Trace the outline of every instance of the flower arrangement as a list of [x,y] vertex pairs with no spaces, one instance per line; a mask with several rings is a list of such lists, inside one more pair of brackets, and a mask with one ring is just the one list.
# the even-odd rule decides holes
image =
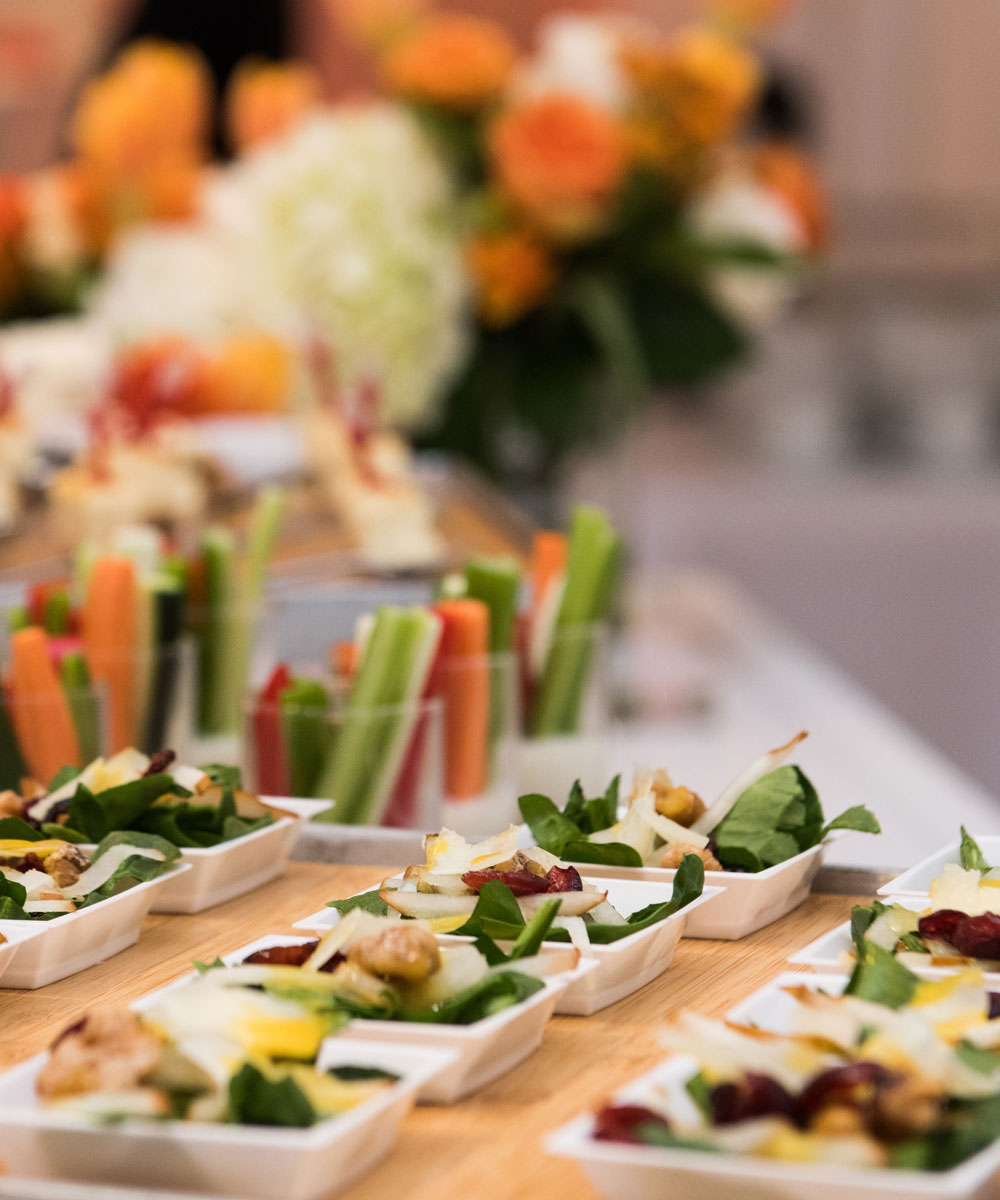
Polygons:
[[[763,74],[747,35],[785,6],[777,0],[714,0],[701,24],[667,34],[625,17],[558,16],[543,27],[538,48],[524,56],[493,21],[407,4],[366,33],[385,93],[410,108],[431,134],[461,187],[464,258],[474,287],[476,330],[468,363],[449,396],[437,438],[507,478],[521,470],[544,476],[568,448],[606,431],[629,414],[649,389],[699,384],[742,357],[758,325],[794,290],[823,237],[822,199],[815,176],[796,149],[752,143],[749,133]],[[357,28],[357,6],[343,1],[337,6]]]

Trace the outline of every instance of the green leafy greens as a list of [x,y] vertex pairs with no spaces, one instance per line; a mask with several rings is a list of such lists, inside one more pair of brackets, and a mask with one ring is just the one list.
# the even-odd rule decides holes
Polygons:
[[960,862],[963,869],[968,870],[976,870],[983,874],[989,872],[992,868],[985,858],[977,842],[967,831],[963,825],[961,829]]

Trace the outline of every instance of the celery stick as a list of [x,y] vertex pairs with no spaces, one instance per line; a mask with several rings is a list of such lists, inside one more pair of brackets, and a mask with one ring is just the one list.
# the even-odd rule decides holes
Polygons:
[[154,593],[156,642],[154,648],[154,671],[150,687],[150,698],[143,737],[144,745],[151,754],[167,747],[167,734],[178,699],[178,688],[180,677],[179,657],[184,626],[185,596],[183,585],[174,572],[170,571],[158,576]]
[[195,616],[199,658],[199,694],[198,717],[200,731],[204,734],[226,732],[235,727],[236,713],[232,709],[228,672],[232,651],[231,641],[234,600],[233,566],[235,553],[234,537],[230,531],[216,526],[205,531],[201,545],[205,574],[205,593],[203,610]]
[[83,653],[71,651],[64,656],[60,665],[60,675],[78,738],[82,764],[88,764],[100,756],[104,750],[101,733],[101,713],[97,696],[90,691],[92,681]]
[[520,566],[514,559],[502,557],[482,557],[470,561],[466,568],[466,596],[482,601],[490,609],[490,653],[508,652],[513,648],[521,580]]
[[528,729],[534,737],[577,732],[592,664],[593,644],[586,628],[607,620],[620,564],[622,544],[602,510],[581,505],[575,510],[571,527],[565,589],[556,623],[555,634],[538,687]]
[[281,723],[291,796],[312,798],[323,765],[330,738],[330,727],[327,710],[328,697],[325,689],[319,681],[304,678],[296,680],[280,694]]
[[361,824],[379,824],[388,806],[418,718],[416,706],[400,709],[422,698],[440,636],[441,621],[429,610],[385,607],[377,615],[344,710],[335,731],[329,755],[316,788],[316,795],[333,799],[333,807],[319,817],[323,820]]
[[49,594],[45,601],[43,620],[43,625],[47,633],[56,636],[65,635],[69,629],[70,605],[68,591],[58,591]]
[[21,629],[27,628],[32,624],[30,615],[27,608],[23,606],[15,606],[8,610],[6,616],[8,630],[11,634]]
[[158,640],[156,603],[152,588],[146,578],[140,576],[136,594],[136,623],[137,633],[134,652],[135,658],[133,665],[134,691],[133,710],[131,714],[131,740],[133,745],[150,753],[162,748],[143,744],[148,725],[148,719],[152,701],[152,691],[155,668],[155,653]]

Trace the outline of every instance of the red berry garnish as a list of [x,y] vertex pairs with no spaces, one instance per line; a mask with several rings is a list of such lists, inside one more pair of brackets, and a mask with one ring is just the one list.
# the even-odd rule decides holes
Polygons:
[[572,866],[565,867],[553,866],[548,872],[546,877],[548,884],[547,888],[548,892],[559,892],[582,891],[583,887],[581,878],[576,868]]
[[956,926],[950,940],[960,954],[973,958],[990,959],[1000,959],[1000,915],[993,913],[984,913],[977,916],[966,916]]
[[709,1095],[709,1104],[713,1123],[717,1125],[728,1125],[754,1118],[773,1115],[791,1117],[795,1108],[794,1100],[784,1087],[772,1077],[759,1073],[748,1072],[740,1080],[719,1085],[712,1089]]
[[610,1105],[601,1109],[595,1114],[593,1137],[598,1140],[640,1144],[644,1141],[641,1132],[642,1126],[652,1126],[665,1131],[669,1131],[670,1125],[663,1116],[646,1107],[639,1105]]
[[921,937],[952,943],[954,932],[957,926],[966,916],[961,911],[944,909],[919,918],[918,931]]
[[515,897],[543,893],[549,890],[547,878],[527,871],[505,871],[491,868],[467,872],[462,875],[463,883],[477,893],[489,882],[494,880],[505,884]]

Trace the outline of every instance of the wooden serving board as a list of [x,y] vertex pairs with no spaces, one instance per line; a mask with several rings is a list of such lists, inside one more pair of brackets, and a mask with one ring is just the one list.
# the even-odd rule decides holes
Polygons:
[[[343,1200],[470,1200],[485,1196],[495,1200],[594,1200],[596,1194],[573,1163],[544,1154],[542,1139],[566,1120],[603,1102],[612,1092],[662,1059],[656,1032],[669,1016],[686,1006],[715,1017],[787,968],[785,957],[846,918],[857,897],[814,894],[794,913],[741,942],[682,941],[669,971],[630,997],[592,1017],[555,1017],[548,1026],[542,1048],[518,1067],[456,1106],[419,1108],[405,1121],[395,1153],[362,1180],[339,1194]],[[124,1004],[190,970],[192,960],[211,960],[267,934],[291,932],[292,922],[334,900],[354,893],[393,873],[390,868],[333,866],[317,863],[292,863],[283,877],[245,897],[195,916],[150,916],[138,944],[105,963],[33,993],[0,989],[0,1070],[43,1050],[60,1030],[87,1011]],[[97,1190],[109,1197],[135,1194],[106,1188]]]

